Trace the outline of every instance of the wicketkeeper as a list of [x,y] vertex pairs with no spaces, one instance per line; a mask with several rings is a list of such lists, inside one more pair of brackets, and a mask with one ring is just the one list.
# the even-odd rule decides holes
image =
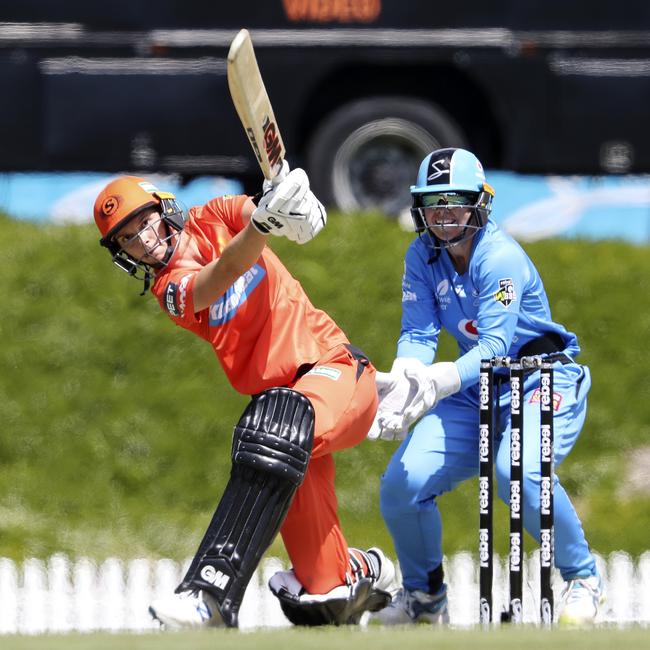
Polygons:
[[[575,445],[585,420],[590,379],[589,369],[574,360],[580,350],[576,335],[553,320],[541,277],[523,249],[489,218],[495,191],[487,184],[481,163],[470,151],[450,148],[433,151],[422,161],[415,185],[410,188],[413,201],[412,216],[418,236],[406,252],[402,291],[402,328],[391,373],[378,373],[380,403],[370,438],[405,439],[390,461],[381,483],[381,510],[394,541],[403,576],[403,590],[377,617],[386,624],[448,621],[447,590],[443,577],[442,521],[436,500],[478,473],[479,403],[478,380],[481,360],[499,356],[550,356],[554,361],[554,458],[558,466]],[[579,518],[558,477],[554,476],[555,563],[566,583],[559,619],[568,623],[590,623],[596,618],[603,595],[602,583]],[[533,538],[540,539],[540,471],[539,372],[526,375],[522,393],[525,440],[522,468],[524,475],[523,502],[525,527]],[[510,384],[501,382],[501,416],[497,423],[495,462],[499,497],[508,504],[510,467],[509,446],[511,427],[509,417]],[[460,357],[454,362],[435,362],[439,335],[443,329],[457,340]]]
[[265,244],[269,235],[283,236],[301,245],[313,239],[326,223],[326,211],[311,191],[304,170],[288,171],[287,164],[274,183],[265,181],[261,196],[222,196],[185,213],[173,196],[141,178],[126,175],[110,182],[95,200],[94,217],[102,236],[100,244],[108,249],[116,265],[151,288],[164,312],[177,324],[210,342],[233,388],[252,398],[234,429],[231,477],[197,552],[175,595],[153,603],[149,612],[164,625],[172,627],[237,626],[238,613],[247,583],[279,529],[293,568],[275,575],[269,583],[290,622],[308,625],[355,623],[366,610],[376,610],[389,603],[395,568],[378,548],[363,551],[348,547],[337,514],[332,452],[358,444],[365,438],[377,409],[375,368],[326,313],[313,307],[301,286]]

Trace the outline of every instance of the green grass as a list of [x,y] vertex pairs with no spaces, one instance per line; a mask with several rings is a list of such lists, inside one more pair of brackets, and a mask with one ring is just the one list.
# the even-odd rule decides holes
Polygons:
[[291,648],[295,650],[336,650],[353,647],[358,650],[413,650],[430,647],[439,650],[471,649],[476,650],[547,650],[551,648],[559,650],[609,650],[614,647],[636,650],[647,649],[650,632],[646,629],[634,627],[624,629],[606,628],[590,630],[542,630],[534,627],[512,628],[497,628],[486,631],[475,629],[462,630],[436,629],[420,626],[413,628],[375,629],[341,628],[305,629],[294,628],[290,629],[244,633],[231,630],[219,630],[188,633],[160,633],[136,635],[115,634],[51,635],[40,637],[11,636],[12,650],[130,650],[170,650],[178,648],[234,650],[264,650],[268,648]]
[[[0,255],[5,283],[0,312],[0,555],[18,559],[61,552],[101,559],[109,555],[185,558],[193,553],[229,476],[231,431],[247,400],[230,389],[208,345],[170,323],[151,296],[139,298],[140,285],[113,267],[92,226],[42,226],[0,218]],[[650,493],[647,483],[626,488],[625,478],[638,450],[650,444],[650,351],[650,259],[648,249],[621,243],[548,240],[525,247],[544,277],[555,318],[579,334],[583,349],[582,361],[592,367],[593,382],[588,419],[582,437],[559,473],[576,504],[592,546],[602,554],[623,548],[635,556],[648,548],[647,531],[650,527]],[[272,245],[318,306],[328,311],[381,370],[390,367],[399,330],[402,258],[412,236],[377,215],[349,216],[332,215],[327,229],[306,247],[275,239]],[[343,524],[351,544],[392,546],[378,509],[378,482],[396,443],[368,442],[337,455],[338,489]],[[476,486],[474,480],[439,500],[445,521],[445,553],[476,548]],[[454,345],[445,337],[439,358],[454,359]],[[497,511],[497,525],[506,523],[506,508]],[[278,540],[269,552],[284,555]]]

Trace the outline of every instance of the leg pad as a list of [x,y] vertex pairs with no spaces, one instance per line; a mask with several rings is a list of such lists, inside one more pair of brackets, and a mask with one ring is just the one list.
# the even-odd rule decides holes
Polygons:
[[232,469],[230,479],[194,559],[177,592],[192,589],[204,589],[217,600],[224,622],[230,627],[237,627],[238,613],[245,589],[262,556],[275,537],[285,518],[293,497],[307,470],[313,442],[314,412],[310,401],[300,393],[287,388],[273,388],[253,397],[235,428],[232,449]]

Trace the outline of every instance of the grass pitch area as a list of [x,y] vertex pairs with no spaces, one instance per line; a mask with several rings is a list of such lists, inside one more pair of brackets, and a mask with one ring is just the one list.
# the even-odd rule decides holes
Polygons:
[[18,650],[165,650],[192,648],[194,650],[260,650],[280,648],[319,650],[335,650],[352,647],[356,650],[413,650],[430,647],[436,650],[458,649],[485,650],[547,650],[551,648],[555,650],[609,650],[616,647],[623,647],[627,650],[648,649],[650,641],[650,629],[637,627],[570,630],[561,629],[545,630],[535,627],[456,630],[452,629],[433,629],[427,626],[361,629],[357,628],[290,629],[244,633],[232,630],[222,630],[175,633],[151,633],[136,635],[112,634],[79,634],[30,637],[21,636],[3,637],[2,646]]

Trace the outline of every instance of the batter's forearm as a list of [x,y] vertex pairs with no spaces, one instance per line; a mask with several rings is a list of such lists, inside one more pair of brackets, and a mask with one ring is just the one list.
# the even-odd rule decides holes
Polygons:
[[227,245],[218,259],[205,266],[197,275],[194,288],[194,310],[199,311],[207,307],[224,294],[229,287],[244,273],[258,261],[266,243],[267,236],[260,233],[248,223]]

